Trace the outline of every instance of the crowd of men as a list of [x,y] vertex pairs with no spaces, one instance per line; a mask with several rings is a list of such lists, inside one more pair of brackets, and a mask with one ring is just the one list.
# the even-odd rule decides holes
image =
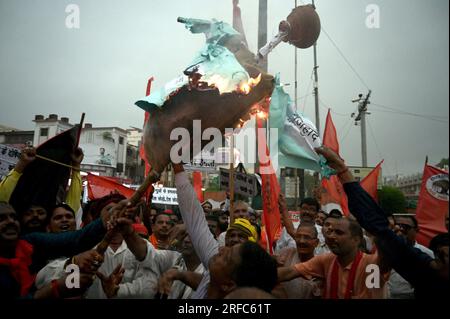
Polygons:
[[[395,217],[383,211],[355,180],[340,157],[327,148],[316,149],[337,173],[347,196],[351,216],[345,216],[338,210],[325,213],[315,198],[305,198],[300,205],[300,222],[295,226],[288,215],[285,199],[281,195],[278,202],[283,227],[277,235],[271,255],[260,211],[253,210],[245,201],[227,202],[217,209],[209,202],[200,203],[182,164],[173,164],[179,205],[176,210],[162,210],[143,202],[132,206],[122,194],[115,193],[81,204],[82,185],[78,168],[84,157],[80,149],[72,155],[72,178],[65,202],[57,203],[50,210],[34,204],[19,212],[8,201],[26,166],[36,159],[35,149],[25,149],[16,167],[0,183],[0,298],[89,298],[93,299],[114,298],[148,298],[153,299],[248,298],[335,299],[368,298],[373,299],[398,298],[443,298],[449,295],[448,233],[438,234],[427,248],[415,242],[419,224],[413,216]],[[448,231],[448,212],[444,221]]]

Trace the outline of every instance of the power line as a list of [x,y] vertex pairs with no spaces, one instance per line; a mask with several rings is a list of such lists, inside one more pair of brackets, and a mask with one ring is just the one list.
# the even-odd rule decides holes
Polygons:
[[[378,107],[386,109],[391,111],[386,111],[384,112],[391,113],[400,114],[414,116],[422,118],[424,118],[441,122],[448,123],[448,119],[448,117],[447,117],[436,115],[422,114],[404,111],[396,108],[383,105],[377,104],[372,103],[372,105]],[[447,119],[447,120],[443,120],[446,119]]]
[[332,111],[330,112],[339,116],[347,117],[351,115],[350,114],[346,114],[337,112],[332,108],[327,105],[329,104],[324,103],[319,97],[319,100],[320,104],[318,105],[323,106],[321,107],[327,110],[329,109]]
[[351,127],[352,120],[350,117],[346,123],[345,121],[345,123],[342,128],[341,128],[339,132],[343,132],[345,128],[346,128],[349,123]]
[[340,142],[340,144],[342,144],[348,135],[352,126],[353,125],[349,125],[349,127],[347,131],[344,136]]
[[[376,147],[378,154],[380,158],[381,159],[385,158],[382,155],[376,139],[375,136],[374,132],[372,128],[371,124],[369,120],[367,120],[367,122],[369,127],[370,133],[371,131],[372,138]],[[392,175],[390,170],[387,164],[385,165],[388,172],[388,175]]]
[[327,33],[323,27],[321,27],[321,29],[325,34],[337,50],[341,56],[348,65],[359,79],[365,87],[369,90],[369,87],[363,79],[352,65],[345,56],[334,41],[332,40],[331,36]]
[[406,115],[413,116],[425,119],[442,123],[448,123],[448,120],[444,120],[432,117],[425,116],[423,115],[415,114],[407,112],[402,112],[386,110],[377,110],[377,112],[389,113],[391,114]]

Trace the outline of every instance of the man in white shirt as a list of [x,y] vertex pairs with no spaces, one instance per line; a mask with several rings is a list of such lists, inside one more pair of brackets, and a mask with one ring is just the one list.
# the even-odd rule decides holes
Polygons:
[[[319,244],[317,246],[315,250],[315,255],[319,255],[328,252],[322,232],[322,227],[316,224],[315,223],[316,218],[318,213],[320,209],[320,204],[313,198],[304,198],[300,204],[300,222],[314,223],[318,233]],[[289,234],[284,226],[279,240],[277,241],[275,249],[275,253],[279,253],[283,248],[296,248],[296,243],[293,237]],[[294,224],[294,230],[296,228]]]

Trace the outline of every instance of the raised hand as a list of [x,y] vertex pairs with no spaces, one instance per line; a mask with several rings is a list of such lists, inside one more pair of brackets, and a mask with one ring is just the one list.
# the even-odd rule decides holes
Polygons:
[[77,255],[72,258],[72,263],[76,264],[80,269],[81,273],[92,274],[90,275],[95,274],[103,262],[103,256],[99,254],[96,250],[92,249],[92,250],[87,251]]
[[22,150],[19,161],[17,162],[15,166],[15,170],[19,173],[23,173],[24,169],[32,162],[36,159],[36,149],[33,147],[27,147]]
[[111,276],[106,276],[100,272],[97,272],[97,276],[101,279],[103,289],[105,293],[108,298],[112,298],[116,296],[119,289],[119,285],[122,281],[125,270],[122,266],[123,265],[118,265],[110,275]]
[[157,286],[158,291],[157,292],[162,295],[169,295],[174,281],[177,280],[177,276],[179,272],[177,269],[172,268],[167,271],[162,275],[158,281],[158,288]]
[[81,148],[79,147],[71,154],[72,164],[73,166],[79,168],[81,163],[84,158],[84,154]]
[[317,153],[322,155],[327,160],[327,164],[332,168],[336,170],[338,173],[343,171],[347,168],[343,159],[331,149],[325,146],[322,146],[318,148],[314,148]]

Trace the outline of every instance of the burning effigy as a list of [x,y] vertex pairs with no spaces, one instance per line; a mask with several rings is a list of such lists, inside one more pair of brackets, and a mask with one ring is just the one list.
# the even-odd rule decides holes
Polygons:
[[[201,120],[203,130],[211,127],[219,129],[223,135],[226,128],[234,128],[242,126],[259,107],[259,102],[265,101],[265,106],[275,86],[274,77],[263,70],[260,63],[271,50],[283,40],[301,48],[309,47],[316,41],[320,31],[320,22],[313,6],[302,6],[294,9],[285,21],[280,22],[278,34],[255,55],[246,46],[241,35],[228,24],[222,21],[178,18],[178,22],[185,24],[186,28],[194,34],[203,33],[206,37],[206,43],[190,64],[186,67],[181,75],[146,97],[136,102],[137,106],[150,113],[150,119],[144,127],[144,146],[147,159],[152,169],[141,190],[145,190],[150,183],[159,180],[159,175],[170,162],[170,150],[176,142],[169,137],[174,128],[185,128],[192,134],[194,120]],[[209,141],[202,141],[202,147]],[[198,154],[190,154],[192,158]]]
[[181,127],[185,128],[192,133],[193,120],[201,120],[204,128],[213,127],[219,129],[223,135],[226,128],[234,128],[240,125],[243,121],[248,120],[252,107],[265,98],[270,96],[274,87],[274,78],[259,67],[257,63],[256,56],[243,45],[240,34],[226,23],[214,20],[210,21],[204,20],[178,18],[193,33],[206,33],[206,44],[180,76],[152,94],[136,103],[139,107],[150,113],[150,120],[144,130],[144,142],[147,158],[153,170],[159,173],[170,163],[170,149],[177,142],[170,139],[171,132],[174,128]]

